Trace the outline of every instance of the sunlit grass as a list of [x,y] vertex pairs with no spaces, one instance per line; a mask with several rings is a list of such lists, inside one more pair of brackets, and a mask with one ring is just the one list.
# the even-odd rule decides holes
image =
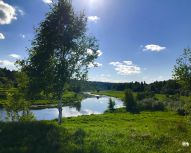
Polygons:
[[0,135],[0,153],[16,152],[29,153],[31,152],[36,153],[44,152],[49,153],[108,153],[163,153],[165,152],[172,153],[178,152],[191,153],[191,147],[182,147],[182,142],[191,142],[191,130],[190,125],[185,118],[172,112],[142,112],[141,114],[119,113],[108,113],[101,115],[84,116],[73,118],[65,118],[61,126],[58,126],[56,121],[49,121],[25,123],[0,123],[1,130]]

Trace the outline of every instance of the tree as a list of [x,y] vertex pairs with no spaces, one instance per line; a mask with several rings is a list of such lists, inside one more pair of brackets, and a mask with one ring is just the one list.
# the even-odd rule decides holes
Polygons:
[[7,99],[3,106],[4,106],[4,110],[5,109],[7,114],[7,118],[11,120],[12,121],[30,121],[35,119],[34,115],[30,112],[29,107],[30,104],[25,100],[23,92],[22,94],[19,89],[14,89],[16,90],[10,90],[7,94]]
[[51,10],[46,16],[45,20],[41,22],[40,26],[37,29],[35,38],[32,42],[32,46],[29,50],[29,57],[25,60],[20,62],[22,66],[22,71],[26,72],[29,78],[29,87],[32,94],[40,93],[42,91],[47,94],[49,93],[53,94],[56,99],[58,99],[58,107],[59,113],[58,122],[61,123],[62,113],[62,95],[63,97],[66,82],[70,81],[71,79],[84,80],[87,78],[88,69],[90,64],[97,65],[93,62],[98,56],[97,52],[98,48],[97,42],[95,38],[87,35],[86,30],[87,19],[83,12],[76,14],[72,7],[71,0],[60,0],[51,6]]
[[112,98],[110,98],[109,101],[108,109],[111,111],[114,111],[115,102],[116,101],[112,100]]
[[191,49],[189,48],[185,49],[184,50],[184,51],[182,55],[177,59],[176,64],[174,67],[173,74],[174,79],[178,81],[182,86],[184,90],[191,91]]
[[125,91],[125,98],[124,103],[127,111],[132,112],[136,112],[137,110],[137,105],[135,100],[133,94],[132,90],[128,89],[126,90]]

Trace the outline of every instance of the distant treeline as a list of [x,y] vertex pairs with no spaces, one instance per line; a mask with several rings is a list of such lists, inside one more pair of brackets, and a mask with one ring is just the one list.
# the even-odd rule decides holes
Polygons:
[[[152,83],[148,84],[145,82],[139,82],[119,83],[114,83],[102,82],[82,81],[76,81],[72,80],[67,86],[67,90],[69,90],[77,92],[87,91],[112,90],[122,91],[126,89],[130,89],[135,92],[141,92],[146,91],[155,93],[170,94],[177,94],[188,95],[191,91],[188,91],[182,90],[180,84],[174,80],[160,81],[156,81]],[[16,80],[17,74],[20,73],[16,71],[12,71],[5,69],[7,68],[0,68],[0,88],[6,88],[17,87],[17,78]]]
[[7,88],[16,87],[17,85],[16,76],[18,72],[16,71],[11,71],[5,68],[0,68],[0,87],[3,88]]
[[145,82],[137,82],[121,83],[117,83],[99,82],[93,82],[89,81],[81,83],[80,83],[82,85],[78,85],[79,83],[77,83],[73,81],[70,85],[71,90],[73,90],[80,91],[78,90],[87,91],[92,91],[98,90],[96,91],[103,90],[113,90],[122,91],[126,89],[130,89],[135,92],[142,92],[146,91],[155,93],[170,94],[177,94],[181,93],[181,94],[185,95],[189,93],[189,91],[187,92],[183,90],[181,90],[181,86],[174,80],[169,80],[165,81],[156,81],[152,83],[148,84]]

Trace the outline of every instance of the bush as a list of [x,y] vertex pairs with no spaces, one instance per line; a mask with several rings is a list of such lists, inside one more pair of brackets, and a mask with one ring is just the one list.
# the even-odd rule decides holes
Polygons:
[[165,106],[164,103],[163,103],[159,101],[158,101],[154,103],[152,109],[155,111],[164,111],[165,110]]
[[154,97],[154,94],[151,92],[138,92],[136,98],[138,101],[142,100],[146,98],[150,98]]
[[161,102],[153,98],[147,98],[138,102],[139,108],[140,110],[144,110],[157,111],[164,111],[165,109],[165,107],[164,103]]
[[132,90],[128,89],[126,90],[125,91],[125,95],[124,104],[126,108],[127,111],[132,112],[137,112],[137,105],[135,100],[133,94]]
[[189,114],[184,108],[178,108],[177,111],[178,114],[182,116],[185,116]]
[[29,110],[29,105],[30,105],[24,98],[23,94],[21,93],[17,90],[13,91],[7,92],[7,100],[3,106],[7,114],[7,119],[11,120],[12,121],[29,121],[34,120],[34,116]]

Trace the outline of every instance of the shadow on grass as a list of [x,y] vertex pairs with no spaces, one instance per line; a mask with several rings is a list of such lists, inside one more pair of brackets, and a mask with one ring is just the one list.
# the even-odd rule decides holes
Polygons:
[[94,144],[85,145],[84,140],[86,134],[82,129],[78,129],[74,131],[70,131],[70,132],[66,129],[60,126],[59,126],[45,122],[31,122],[29,123],[0,123],[0,153],[87,153],[92,152],[92,150],[99,152],[97,146]]

